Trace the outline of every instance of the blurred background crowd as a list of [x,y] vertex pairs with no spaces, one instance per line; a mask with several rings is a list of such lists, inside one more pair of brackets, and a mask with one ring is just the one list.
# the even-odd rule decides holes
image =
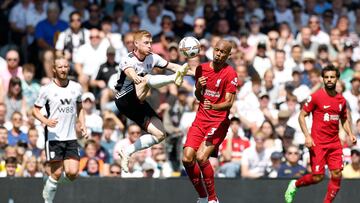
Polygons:
[[[44,150],[44,126],[32,117],[31,111],[40,87],[49,83],[52,77],[52,63],[55,56],[64,55],[71,64],[70,78],[77,81],[82,85],[84,93],[82,97],[83,107],[86,113],[86,126],[92,139],[78,141],[81,147],[80,176],[143,177],[163,178],[185,176],[181,161],[182,145],[188,129],[195,117],[198,103],[194,96],[194,78],[188,75],[180,88],[173,85],[151,90],[146,99],[163,120],[168,136],[167,140],[149,149],[134,154],[130,162],[130,173],[121,173],[116,149],[125,148],[136,140],[143,132],[138,126],[125,118],[115,105],[113,89],[119,73],[117,67],[123,56],[134,49],[132,31],[146,29],[153,34],[153,51],[169,61],[181,64],[187,62],[192,70],[201,63],[212,60],[212,47],[219,39],[224,38],[231,41],[233,48],[228,62],[237,71],[239,87],[231,113],[231,123],[226,139],[221,146],[217,157],[210,160],[218,177],[267,178],[281,178],[298,177],[310,171],[308,150],[304,146],[304,138],[297,120],[301,107],[310,94],[322,87],[321,68],[332,63],[342,72],[336,90],[343,94],[348,103],[349,114],[352,118],[353,129],[360,141],[359,89],[360,85],[360,0],[351,0],[185,0],[175,1],[151,0],[0,0],[0,176],[35,177],[46,176],[47,166]],[[351,147],[343,129],[339,135],[344,148],[344,165],[343,178],[360,178],[360,144]],[[201,42],[201,51],[198,57],[187,59],[178,53],[178,42],[185,36],[194,36]],[[155,67],[153,74],[171,74]],[[311,115],[307,122],[311,128]]]

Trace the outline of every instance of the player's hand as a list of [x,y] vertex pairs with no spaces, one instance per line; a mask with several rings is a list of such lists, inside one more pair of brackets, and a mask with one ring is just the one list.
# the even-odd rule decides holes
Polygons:
[[81,125],[80,130],[81,130],[81,134],[83,138],[88,139],[89,137],[88,133],[87,135],[87,130],[85,126],[83,125]]
[[356,136],[352,135],[350,135],[350,139],[352,144],[355,145],[356,145],[357,141],[357,140]]
[[307,136],[305,139],[305,146],[309,148],[309,149],[314,146],[315,146],[315,142],[314,144],[313,140],[311,136]]
[[57,123],[58,123],[58,119],[47,119],[46,123],[45,121],[46,126],[53,128],[56,127]]
[[205,99],[204,102],[204,109],[208,110],[212,109],[212,105],[210,101],[207,99]]
[[205,85],[206,87],[207,82],[205,81],[207,81],[207,77],[203,76],[199,78],[197,82],[196,87],[198,89],[202,89]]
[[135,84],[139,84],[143,81],[143,77],[137,75],[137,77],[136,75],[133,79]]

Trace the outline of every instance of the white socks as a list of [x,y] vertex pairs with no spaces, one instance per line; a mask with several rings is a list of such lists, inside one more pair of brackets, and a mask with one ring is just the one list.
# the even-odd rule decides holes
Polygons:
[[149,148],[150,147],[154,145],[159,143],[158,139],[154,136],[150,134],[144,134],[138,139],[134,143],[127,147],[125,153],[130,156],[132,154],[143,149]]
[[47,180],[43,189],[43,194],[42,194],[44,199],[46,203],[52,203],[56,193],[58,182],[50,176],[49,176]]
[[148,80],[148,85],[153,88],[159,88],[171,83],[173,83],[175,79],[175,74],[171,74],[173,75],[151,75]]

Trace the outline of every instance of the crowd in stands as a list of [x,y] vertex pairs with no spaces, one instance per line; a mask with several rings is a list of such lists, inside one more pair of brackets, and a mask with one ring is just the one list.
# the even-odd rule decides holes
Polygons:
[[[0,176],[35,177],[46,176],[48,168],[44,148],[44,126],[32,116],[32,108],[41,87],[51,82],[53,59],[63,54],[71,64],[71,79],[79,82],[83,89],[82,101],[86,116],[86,126],[92,139],[78,141],[81,147],[80,176],[87,177],[99,176],[122,177],[145,177],[162,178],[186,176],[181,163],[182,146],[188,129],[195,117],[198,103],[193,94],[195,78],[188,75],[180,88],[173,84],[157,89],[152,89],[146,99],[163,120],[168,135],[165,141],[149,149],[133,154],[129,164],[130,173],[122,173],[116,149],[125,148],[136,140],[143,132],[140,127],[124,117],[114,103],[114,88],[119,74],[118,65],[124,55],[133,50],[133,31],[147,29],[153,36],[153,51],[169,61],[181,64],[187,62],[193,71],[200,63],[212,60],[212,47],[221,37],[231,41],[233,48],[228,63],[233,66],[238,75],[238,89],[230,117],[231,123],[226,139],[220,147],[218,157],[209,159],[218,177],[267,178],[283,178],[298,177],[310,171],[308,150],[304,145],[304,138],[297,119],[302,106],[310,94],[322,87],[321,68],[331,63],[340,70],[341,76],[336,88],[346,99],[354,130],[358,139],[358,146],[351,146],[343,130],[339,134],[343,147],[345,165],[343,172],[344,178],[360,178],[360,0],[185,0],[175,1],[153,0],[70,0],[66,1],[52,0],[1,0],[0,6]],[[187,59],[179,53],[178,42],[185,36],[193,36],[200,40],[201,49],[198,57]],[[159,69],[155,69],[153,74],[171,74]],[[311,115],[307,122],[311,128]]]

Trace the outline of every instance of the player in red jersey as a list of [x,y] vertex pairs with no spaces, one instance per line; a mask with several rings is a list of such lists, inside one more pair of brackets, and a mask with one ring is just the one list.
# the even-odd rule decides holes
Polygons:
[[[234,101],[237,84],[237,75],[233,68],[226,63],[232,48],[230,42],[225,40],[220,40],[214,47],[212,62],[204,63],[197,67],[195,76],[196,80],[196,85],[195,96],[200,101],[200,105],[194,121],[188,132],[186,142],[184,146],[183,156],[182,160],[187,173],[199,196],[198,203],[207,202],[217,203],[218,201],[215,191],[214,182],[214,172],[210,164],[209,159],[210,155],[217,154],[218,148],[221,143],[224,139],[228,130],[230,122],[228,118],[230,109]],[[205,188],[203,184],[204,180]]]
[[[324,88],[317,91],[310,96],[304,106],[299,116],[299,124],[305,136],[305,145],[309,148],[310,154],[310,161],[312,173],[303,176],[297,180],[291,180],[285,194],[285,201],[289,203],[293,202],[297,189],[298,188],[318,183],[323,180],[325,171],[325,164],[327,164],[331,174],[326,195],[324,201],[324,203],[332,202],[340,188],[341,178],[341,172],[343,168],[342,151],[342,146],[339,137],[339,119],[343,127],[353,144],[356,144],[356,138],[352,132],[350,122],[347,116],[346,100],[343,96],[335,91],[336,83],[340,76],[339,70],[330,64],[322,70],[322,75],[324,84]],[[310,135],[305,122],[305,117],[309,115],[311,112],[313,117],[313,122]]]

